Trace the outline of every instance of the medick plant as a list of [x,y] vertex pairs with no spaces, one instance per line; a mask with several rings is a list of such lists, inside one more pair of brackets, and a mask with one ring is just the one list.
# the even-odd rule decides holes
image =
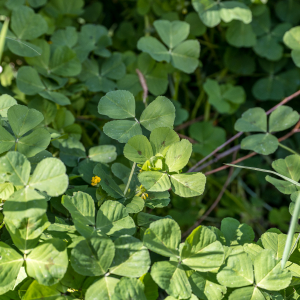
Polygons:
[[[299,95],[300,61],[300,4],[298,0],[290,1],[243,0],[235,1],[195,0],[189,1],[167,0],[109,1],[87,0],[5,0],[0,2],[1,33],[0,38],[0,57],[2,61],[0,82],[0,300],[174,300],[178,299],[195,300],[290,300],[300,298],[300,229],[297,223],[300,215],[300,160],[295,136],[300,127],[297,103],[285,104]],[[262,207],[273,208],[273,195],[260,177],[244,180],[235,167],[258,170],[272,174],[265,181],[291,199],[287,213],[292,219],[288,232],[270,227],[261,211]],[[234,162],[213,170],[210,166],[232,153]],[[248,167],[235,165],[257,154],[262,155]],[[231,167],[230,172],[224,184],[223,175],[208,176]],[[241,142],[221,153],[216,153],[243,135]],[[254,151],[237,159],[239,149]],[[265,168],[254,168],[255,164],[265,164]],[[212,210],[216,218],[207,219]],[[287,229],[279,214],[282,227]],[[264,220],[264,227],[256,224]],[[247,201],[246,192],[252,196]],[[201,224],[207,217],[206,226]],[[240,217],[241,222],[232,217]]]

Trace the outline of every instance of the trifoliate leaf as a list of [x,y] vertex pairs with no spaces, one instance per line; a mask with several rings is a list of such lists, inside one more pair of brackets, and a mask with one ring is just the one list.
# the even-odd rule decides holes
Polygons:
[[35,279],[29,286],[24,296],[24,300],[32,300],[34,299],[39,300],[45,298],[43,299],[52,300],[57,299],[62,300],[66,300],[63,298],[61,298],[61,292],[57,289],[57,285],[51,286],[50,287],[43,285],[39,284]]
[[144,284],[145,288],[144,292],[147,299],[148,300],[155,300],[157,299],[159,295],[158,290],[158,286],[154,281],[151,276],[150,273],[146,273],[141,277],[138,279]]
[[194,36],[199,36],[203,35],[206,31],[206,27],[201,20],[196,12],[191,12],[187,14],[184,21],[190,24],[190,34]]
[[254,33],[250,24],[244,24],[243,22],[239,21],[232,21],[229,25],[229,26],[226,32],[226,39],[229,44],[236,47],[251,47],[255,45],[256,43],[256,36]]
[[262,108],[256,107],[257,108],[252,108],[243,113],[242,117],[236,121],[235,126],[235,130],[243,132],[267,132],[267,117],[265,112]]
[[110,138],[118,140],[121,143],[126,143],[130,140],[129,139],[136,135],[140,135],[142,134],[142,130],[138,122],[134,121],[126,120],[117,120],[106,123],[103,128],[104,133],[110,137]]
[[137,48],[142,51],[147,53],[152,56],[151,57],[157,61],[165,61],[169,63],[171,59],[169,52],[165,46],[155,38],[150,36],[146,36],[148,37],[143,37],[138,41]]
[[111,264],[115,255],[115,247],[111,239],[102,237],[93,237],[93,238],[81,241],[72,249],[70,261],[73,268],[76,272],[82,275],[87,276],[97,276],[104,275],[107,271]]
[[188,266],[192,269],[201,272],[207,272],[220,267],[223,262],[224,258],[224,252],[221,242],[217,241],[214,233],[208,228],[203,226],[199,226],[188,236],[184,244],[181,249],[180,255],[182,263]]
[[17,104],[17,101],[13,98],[10,96],[6,94],[0,96],[0,116],[6,118],[7,116],[7,112],[10,107]]
[[241,147],[242,149],[251,150],[263,155],[268,155],[275,152],[277,149],[279,144],[278,139],[274,136],[270,134],[266,133],[267,134],[257,134],[249,136],[243,139],[241,143]]
[[240,20],[246,24],[250,23],[252,19],[252,15],[250,9],[244,4],[240,2],[234,1],[229,1],[220,3],[220,2],[212,0],[204,1],[206,0],[193,0],[192,3],[194,8],[198,13],[200,18],[205,25],[209,27],[214,27],[219,24],[221,20],[227,23],[231,22],[233,20]]
[[72,197],[66,196],[66,195],[62,197],[62,205],[67,208],[71,215],[75,226],[77,231],[86,238],[90,238],[94,231],[95,221],[95,206],[94,201],[91,196],[85,193],[81,192],[76,192]]
[[31,168],[29,162],[25,156],[17,152],[8,152],[6,155],[0,158],[0,181],[3,182],[7,181],[10,182],[16,186],[26,186],[28,182]]
[[143,164],[153,156],[153,153],[152,148],[150,143],[146,137],[142,135],[137,135],[133,137],[127,142],[127,143],[124,148],[124,156],[128,159],[134,162],[141,164]]
[[115,160],[117,156],[116,149],[116,147],[112,145],[99,145],[101,146],[96,146],[89,149],[89,154],[88,156],[91,161],[99,162],[104,163],[109,163]]
[[197,196],[201,195],[204,191],[206,180],[206,178],[204,174],[200,173],[188,173],[184,174],[175,174],[170,176],[172,189],[174,193],[182,197],[190,197]]
[[46,158],[39,163],[36,167],[32,176],[30,179],[29,184],[30,187],[37,189],[41,191],[45,191],[49,196],[58,196],[64,193],[68,186],[68,176],[64,173],[66,173],[66,168],[63,163],[59,160],[55,158]]
[[26,269],[28,276],[32,277],[38,281],[42,285],[50,286],[55,284],[59,282],[63,277],[67,270],[68,264],[69,263],[68,258],[66,247],[66,243],[62,240],[56,239],[50,239],[45,242],[41,243],[27,256],[26,261]]
[[45,87],[40,78],[36,70],[33,68],[29,66],[23,66],[18,70],[17,77],[17,85],[21,92],[25,93],[27,95],[34,95],[41,92],[45,90]]
[[230,295],[228,299],[230,300],[249,299],[264,300],[266,299],[263,295],[260,289],[256,287],[245,287],[243,288],[237,289],[233,291]]
[[192,290],[183,266],[177,262],[173,261],[163,261],[161,262],[157,262],[152,266],[151,271],[151,275],[153,279],[158,285],[158,286],[164,290],[170,295],[176,298],[185,299],[190,297]]
[[221,113],[232,113],[237,110],[240,104],[242,104],[245,100],[245,93],[244,89],[240,86],[234,86],[230,84],[223,85],[219,85],[217,81],[211,79],[207,79],[203,86],[205,90],[209,97],[208,99],[209,103],[213,105]]
[[198,67],[199,63],[198,59],[200,54],[200,45],[198,41],[194,40],[187,40],[178,45],[172,52],[171,55],[171,62],[174,67],[184,72],[189,74],[194,72],[197,67]]
[[138,175],[138,178],[141,184],[145,187],[147,191],[158,192],[170,190],[171,184],[167,174],[161,172],[155,171],[144,171]]
[[19,105],[15,105],[10,108],[7,113],[10,124],[15,135],[18,138],[22,136],[26,133],[34,128],[42,122],[44,118],[42,114],[38,111],[34,109],[29,109],[25,106]]
[[219,283],[225,286],[232,288],[241,287],[253,284],[254,279],[253,270],[253,266],[250,257],[244,252],[242,247],[238,247],[233,249],[229,255],[225,262],[225,266],[220,269],[217,276]]
[[254,267],[255,281],[257,286],[263,289],[277,291],[284,289],[289,285],[292,277],[292,274],[286,269],[282,270],[281,267],[280,261],[275,259],[275,254],[272,250],[266,249],[259,253],[256,257],[254,261]]
[[133,300],[131,299],[147,300],[147,299],[144,292],[144,286],[142,282],[140,280],[133,278],[122,277],[115,287],[113,300]]
[[178,225],[174,220],[168,219],[162,219],[152,223],[149,228],[145,231],[143,241],[144,245],[150,250],[164,256],[178,258],[179,254],[178,247],[181,237],[181,233],[180,229]]
[[81,64],[79,60],[76,55],[76,53],[67,46],[58,46],[60,47],[56,47],[52,55],[50,62],[49,69],[50,67],[50,72],[56,75],[65,77],[69,77],[78,75],[81,71]]
[[[7,230],[9,232],[13,242],[16,247],[25,254],[27,254],[33,250],[39,243],[39,239],[43,232],[47,229],[50,224],[46,215],[40,216],[35,214],[31,217],[25,217],[24,215],[22,219],[11,218],[8,213],[6,215],[5,222]],[[45,208],[45,212],[47,205],[45,199],[44,200]],[[10,204],[16,205],[17,201],[16,201]],[[14,209],[18,209],[16,206]],[[37,212],[38,207],[35,211]],[[30,201],[33,202],[31,198]],[[8,204],[8,201],[5,202]]]
[[245,224],[240,224],[240,222],[232,218],[224,218],[222,221],[221,226],[221,230],[226,240],[226,245],[232,247],[234,247],[240,245],[244,245],[245,243],[249,243],[253,242],[254,238],[254,234],[253,230],[249,225]]
[[93,300],[96,298],[100,298],[104,300],[110,300],[114,296],[114,292],[116,284],[119,282],[119,279],[111,277],[105,276],[104,276],[90,286],[87,290],[85,295],[85,299],[88,300]]
[[19,190],[13,194],[7,201],[4,210],[6,218],[14,220],[17,227],[17,222],[21,223],[25,219],[31,218],[36,220],[42,217],[46,212],[47,207],[47,203],[45,197],[31,188],[27,187]]
[[150,142],[152,146],[154,155],[158,154],[159,153],[163,155],[164,156],[170,147],[173,143],[179,142],[180,139],[177,133],[173,130],[169,128],[164,127],[160,127],[153,130],[150,135]]
[[199,122],[191,125],[189,129],[189,133],[190,137],[197,141],[198,143],[193,145],[193,151],[201,154],[205,156],[209,154],[226,141],[226,133],[224,129],[220,127],[214,126],[209,122]]
[[163,96],[159,96],[152,102],[151,102],[143,112],[140,118],[140,122],[144,127],[150,131],[154,130],[156,128],[163,127],[167,127],[172,128],[174,123],[175,117],[175,110],[174,106],[171,101],[167,98]]
[[50,133],[44,128],[37,128],[29,134],[22,137],[21,138],[16,140],[16,150],[28,157],[32,157],[39,153],[47,148],[50,143],[51,137]]
[[14,289],[14,286],[19,272],[21,267],[23,264],[23,257],[16,251],[12,248],[6,244],[2,242],[0,242],[0,256],[1,254],[0,266],[2,271],[0,274],[0,293],[1,295],[5,293],[10,290]]
[[118,91],[109,92],[105,96],[101,98],[98,107],[98,111],[100,114],[104,114],[114,119],[119,119],[134,118],[135,116],[135,100],[133,96],[130,92],[118,90]]
[[129,215],[125,207],[120,203],[116,201],[108,200],[101,206],[98,212],[96,222],[96,228],[102,233],[111,236],[118,237],[122,235],[132,235],[136,232],[135,224],[133,220]]
[[190,27],[188,23],[180,21],[175,21],[171,22],[166,20],[159,20],[154,22],[154,26],[159,35],[164,43],[170,48],[172,49],[182,42],[186,39],[189,33]]
[[283,131],[291,127],[296,124],[299,120],[299,114],[290,107],[285,106],[281,106],[271,113],[269,121],[269,132],[274,132]]
[[190,158],[192,151],[192,145],[188,140],[184,139],[183,139],[179,142],[177,142],[171,145],[166,154],[166,163],[168,167],[170,172],[178,171],[182,169],[186,166]]
[[211,273],[203,273],[195,272],[189,277],[189,281],[192,288],[193,293],[198,297],[203,299],[212,300],[219,300],[223,299],[224,295],[226,292],[226,287],[219,284],[218,283]]
[[126,201],[125,205],[128,212],[129,213],[138,213],[143,210],[145,203],[145,202],[141,197],[135,196],[131,199]]
[[139,277],[146,273],[150,266],[150,258],[148,250],[141,241],[131,236],[122,236],[115,240],[115,257],[109,270],[113,274],[121,276],[132,277]]

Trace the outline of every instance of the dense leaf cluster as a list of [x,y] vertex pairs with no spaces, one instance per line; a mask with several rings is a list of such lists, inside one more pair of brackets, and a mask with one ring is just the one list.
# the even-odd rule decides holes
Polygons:
[[[296,222],[300,214],[300,159],[293,140],[287,145],[280,143],[297,132],[300,125],[297,105],[282,105],[268,110],[284,97],[296,92],[300,84],[300,0],[281,0],[269,3],[265,0],[239,0],[235,1],[203,0],[182,1],[174,0],[103,1],[97,0],[5,0],[0,2],[0,18],[10,17],[9,27],[4,37],[5,23],[1,27],[0,46],[5,41],[0,84],[0,300],[62,300],[66,299],[107,300],[154,300],[158,299],[215,300],[268,300],[298,299],[300,292],[300,242]],[[264,155],[247,168],[271,173],[264,179],[259,175],[242,177],[238,168],[225,182],[223,176],[209,177],[199,171],[219,160],[226,151],[199,167],[193,167],[237,132],[246,136],[227,153],[234,153],[240,149]],[[277,190],[292,199],[285,213],[274,208],[270,213],[270,222],[280,226],[264,231],[262,208],[269,209],[272,199],[266,203],[259,194]],[[215,199],[222,198],[222,206],[204,227],[198,219]],[[237,180],[236,191],[226,191],[227,184]],[[294,218],[289,233],[285,234],[291,214]],[[266,162],[270,165],[263,169],[253,168]],[[279,151],[279,147],[294,154],[289,156]],[[182,231],[195,224],[194,230]],[[233,219],[237,214],[244,222]],[[247,202],[246,191],[252,198]],[[280,140],[278,133],[286,133]]]

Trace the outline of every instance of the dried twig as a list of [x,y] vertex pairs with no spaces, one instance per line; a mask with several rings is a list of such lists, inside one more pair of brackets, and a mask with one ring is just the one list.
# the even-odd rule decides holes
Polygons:
[[136,69],[136,73],[138,74],[139,80],[143,89],[143,102],[146,107],[147,107],[148,88],[145,77],[144,76],[140,70],[138,69]]
[[[229,144],[236,139],[240,137],[243,133],[244,132],[239,132],[239,133],[232,137],[227,141],[217,148],[211,153],[205,157],[188,170],[188,172],[191,172],[195,170],[195,169],[209,158],[215,154],[220,150]],[[281,102],[266,112],[267,116],[268,115],[272,112],[278,107],[285,104],[291,100],[295,98],[300,95],[300,90],[282,100]],[[294,134],[295,132],[291,133]]]
[[[300,120],[291,131],[282,137],[277,140],[280,142],[284,140],[285,140],[294,134],[300,132],[299,130],[300,126]],[[236,164],[247,159],[256,155],[257,153],[255,152],[253,152],[249,154],[234,161],[229,164]],[[221,167],[220,167],[216,169],[206,172],[205,175],[209,175],[226,169],[230,167],[231,166],[226,165]]]
[[194,144],[199,143],[197,141],[189,137],[182,134],[177,133],[180,138],[189,140],[192,144]]
[[[189,235],[192,231],[193,230],[197,227],[205,220],[218,204],[220,201],[222,197],[230,182],[231,177],[233,173],[233,167],[231,167],[229,171],[229,173],[225,183],[222,188],[218,196],[214,202],[206,212],[196,223],[185,232],[183,233],[182,238],[183,239]],[[236,150],[233,155],[233,160],[235,160],[237,155],[238,150]]]

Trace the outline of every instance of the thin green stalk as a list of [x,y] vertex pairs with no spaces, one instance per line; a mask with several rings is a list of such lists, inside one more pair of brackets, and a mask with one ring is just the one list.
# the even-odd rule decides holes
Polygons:
[[9,23],[9,19],[7,18],[6,18],[2,27],[0,35],[0,62],[1,64],[4,49],[6,36],[7,34],[8,27]]
[[280,143],[279,142],[279,146],[284,149],[294,154],[299,155],[297,152],[286,146]]
[[201,104],[204,99],[205,94],[204,89],[202,89],[198,98],[197,99],[191,115],[191,119],[195,119],[199,108]]
[[173,76],[174,82],[174,91],[173,100],[177,101],[178,99],[179,86],[180,80],[180,74],[179,72],[175,72]]
[[297,197],[292,218],[290,225],[286,242],[281,263],[281,267],[283,270],[289,258],[291,253],[292,243],[295,230],[296,227],[298,223],[298,218],[300,210],[300,194],[298,194],[298,197]]
[[207,121],[205,122],[209,121],[210,115],[210,103],[207,101],[205,105],[204,117],[204,121]]
[[129,188],[130,183],[136,166],[136,163],[134,163],[132,167],[130,175],[126,186],[124,192],[124,196],[125,196]]
[[150,36],[150,25],[149,16],[147,15],[144,16],[145,28],[145,36]]

